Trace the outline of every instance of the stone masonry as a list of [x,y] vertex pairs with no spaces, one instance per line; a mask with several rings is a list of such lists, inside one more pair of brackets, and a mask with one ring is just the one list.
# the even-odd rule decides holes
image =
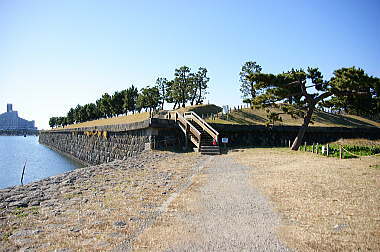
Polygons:
[[108,137],[93,135],[89,136],[84,134],[78,133],[62,132],[64,133],[44,133],[40,134],[39,141],[43,144],[70,155],[83,162],[93,165],[112,161],[116,159],[121,160],[125,159],[127,157],[134,156],[143,151],[150,148],[151,137],[145,134],[144,130],[140,130],[138,131],[126,132],[123,134],[111,132]]
[[47,131],[41,131],[39,135],[39,142],[87,165],[95,165],[117,160],[123,160],[128,157],[135,156],[145,150],[155,149],[160,148],[160,143],[177,145],[179,136],[178,131],[174,124],[167,123],[167,120],[153,120],[151,119],[144,123],[129,124],[126,129],[117,124],[115,127],[109,126],[92,128],[51,130]]

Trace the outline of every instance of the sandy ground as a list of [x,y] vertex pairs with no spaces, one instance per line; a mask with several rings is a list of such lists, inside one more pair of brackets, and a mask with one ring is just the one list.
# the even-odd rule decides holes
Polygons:
[[229,155],[242,164],[251,166],[251,182],[253,186],[261,191],[270,198],[282,218],[282,225],[279,231],[280,237],[290,247],[300,251],[352,251],[363,250],[380,251],[380,157],[373,157],[357,159],[342,160],[320,156],[311,153],[295,152],[284,149],[257,148],[236,150]]
[[215,156],[193,180],[192,185],[184,192],[169,206],[168,211],[160,216],[156,223],[142,233],[133,244],[133,251],[288,251],[279,240],[276,234],[276,228],[279,224],[279,218],[273,211],[267,199],[250,184],[250,168],[246,166],[236,163],[227,156]]

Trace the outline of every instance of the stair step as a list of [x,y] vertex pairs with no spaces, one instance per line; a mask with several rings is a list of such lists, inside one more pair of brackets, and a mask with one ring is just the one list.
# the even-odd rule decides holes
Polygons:
[[220,155],[220,150],[219,146],[201,146],[200,148],[200,152],[201,154],[210,155]]
[[218,155],[220,154],[220,151],[218,150],[206,150],[208,151],[201,150],[200,153],[203,154]]
[[[200,146],[199,150],[201,154],[210,155],[220,155],[220,148],[218,145],[214,145],[215,141],[213,137],[205,130],[204,129],[204,125],[200,125],[193,120],[185,117],[186,122],[187,121],[202,134],[201,135],[200,141],[196,140],[196,145]],[[202,119],[198,119],[202,121],[204,120]],[[191,137],[192,133],[190,133]]]
[[219,150],[220,149],[219,146],[203,146],[201,145],[200,149],[203,150]]
[[211,153],[207,153],[201,152],[202,155],[220,155],[220,153],[219,152]]

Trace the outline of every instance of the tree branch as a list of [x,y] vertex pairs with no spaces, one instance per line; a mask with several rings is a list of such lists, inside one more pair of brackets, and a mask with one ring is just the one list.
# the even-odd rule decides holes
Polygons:
[[300,86],[302,94],[306,97],[305,98],[308,102],[309,103],[313,103],[314,101],[313,97],[309,94],[307,92],[306,82],[303,82],[299,80],[298,82]]
[[324,93],[315,98],[315,103],[317,103],[322,100],[326,98],[327,98],[333,94],[331,92],[327,92],[325,93]]

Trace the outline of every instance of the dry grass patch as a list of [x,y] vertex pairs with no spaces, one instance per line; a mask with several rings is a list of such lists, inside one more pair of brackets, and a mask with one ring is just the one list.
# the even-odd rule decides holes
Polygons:
[[119,161],[104,165],[98,169],[93,177],[85,183],[75,185],[69,188],[65,188],[57,199],[52,199],[56,204],[51,206],[45,205],[31,209],[36,213],[24,215],[23,212],[30,212],[29,208],[11,215],[5,216],[0,231],[8,236],[23,230],[40,230],[36,233],[27,234],[22,237],[9,238],[4,236],[0,241],[9,248],[18,249],[23,247],[36,248],[40,251],[50,251],[61,248],[69,248],[76,251],[102,251],[115,249],[126,240],[132,239],[137,236],[146,223],[154,219],[157,212],[157,208],[188,179],[197,163],[197,157],[194,153],[182,154],[169,153],[168,157],[154,163],[146,162],[142,167],[123,169],[123,162]]
[[[380,127],[380,122],[373,121],[359,116],[347,115],[338,115],[325,112],[321,111],[315,111],[313,115],[313,121],[314,123],[309,126],[328,127]],[[228,114],[228,120],[217,118],[213,120],[208,119],[207,121],[212,123],[235,124],[262,125],[266,124],[267,120],[267,113],[265,109],[258,109],[244,108],[240,110],[234,110]],[[285,114],[286,115],[281,115],[283,121],[274,123],[277,125],[287,125],[298,126],[302,125],[303,121],[301,118],[295,119],[290,116]],[[281,112],[281,109],[271,109],[275,112]]]
[[[81,128],[86,127],[101,126],[110,125],[114,125],[130,123],[143,121],[149,118],[149,112],[145,112],[141,113],[138,113],[130,115],[114,117],[110,118],[101,119],[89,121],[81,123],[73,124],[65,126],[64,130],[65,129]],[[57,128],[52,130],[59,130],[63,128],[61,127]]]
[[229,154],[241,163],[252,167],[252,184],[268,196],[282,216],[283,224],[279,231],[280,235],[289,247],[302,251],[336,251],[369,250],[380,251],[380,170],[376,168],[380,166],[380,157],[374,157],[358,159],[342,160],[318,156],[310,153],[295,152],[284,149],[242,149]]
[[347,145],[356,146],[379,146],[380,144],[380,140],[372,140],[360,138],[356,139],[340,139],[337,141],[330,144],[334,144]]
[[132,246],[133,251],[170,251],[174,248],[180,251],[182,247],[189,243],[200,240],[199,234],[195,233],[196,227],[191,223],[185,220],[184,216],[195,215],[202,210],[198,204],[200,195],[199,189],[203,183],[205,183],[207,179],[207,175],[203,174],[198,174],[193,180],[192,184],[175,199],[171,203],[163,214],[158,217],[154,224],[137,237]]
[[175,110],[181,113],[192,111],[196,113],[201,116],[202,115],[204,115],[214,113],[214,114],[222,111],[222,108],[213,104],[200,104],[198,105],[188,106],[177,109]]

